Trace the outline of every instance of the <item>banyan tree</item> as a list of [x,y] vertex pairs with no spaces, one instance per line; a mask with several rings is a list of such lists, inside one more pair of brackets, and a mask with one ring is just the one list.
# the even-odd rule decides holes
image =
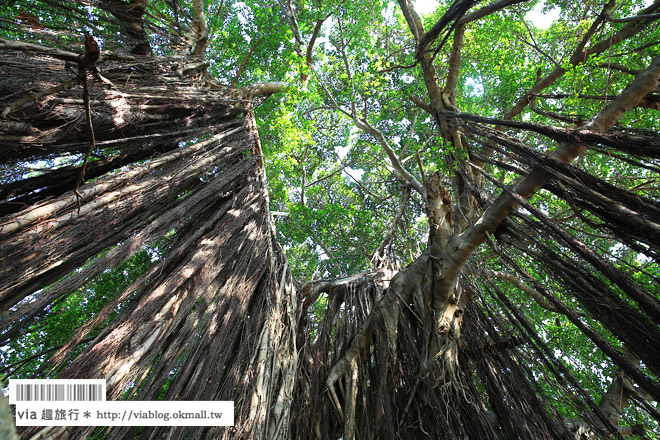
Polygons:
[[[15,0],[0,6],[0,367],[1,378],[105,378],[108,400],[232,400],[236,406],[233,427],[54,427],[18,429],[21,438],[433,439],[656,438],[660,419],[660,213],[660,1],[461,0],[433,2],[377,1],[89,0]],[[555,20],[545,27],[532,18],[544,12]]]

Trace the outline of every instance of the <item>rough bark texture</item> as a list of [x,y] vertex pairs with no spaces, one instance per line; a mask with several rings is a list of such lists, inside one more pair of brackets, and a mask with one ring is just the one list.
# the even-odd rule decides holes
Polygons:
[[[96,146],[82,185],[80,209],[73,191],[81,166],[69,165],[3,186],[0,244],[2,328],[5,341],[39,316],[52,304],[151,244],[167,240],[166,253],[155,265],[111,302],[52,357],[48,368],[60,377],[106,378],[110,400],[128,394],[140,400],[154,400],[165,392],[165,400],[234,400],[236,419],[234,428],[148,428],[141,435],[153,438],[287,438],[290,397],[297,365],[296,316],[298,308],[289,270],[275,238],[269,211],[262,155],[250,102],[236,98],[241,92],[206,84],[199,70],[186,68],[196,61],[183,57],[159,58],[106,55],[98,62],[98,74],[87,73]],[[20,44],[12,47],[33,52],[2,53],[1,107],[7,110],[0,137],[4,166],[55,158],[81,158],[90,145],[77,64],[70,69],[45,48]],[[60,438],[87,436],[89,428],[66,429],[52,428],[38,432]],[[282,89],[279,85],[256,85],[249,90],[249,97]],[[135,436],[135,428],[116,428],[108,432],[109,439]],[[102,332],[73,360],[71,350],[102,328]],[[36,433],[35,429],[26,429],[24,438]],[[107,325],[119,307],[122,312]],[[84,271],[74,271],[89,262]]]

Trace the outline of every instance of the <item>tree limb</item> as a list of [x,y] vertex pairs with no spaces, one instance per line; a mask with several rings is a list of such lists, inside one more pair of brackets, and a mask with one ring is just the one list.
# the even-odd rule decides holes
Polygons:
[[382,132],[369,124],[366,120],[358,118],[354,112],[350,112],[341,107],[332,94],[328,90],[325,84],[321,83],[321,85],[331,101],[334,108],[349,117],[359,129],[375,137],[385,152],[395,172],[395,176],[405,184],[409,184],[422,195],[423,199],[426,200],[426,191],[423,185],[411,174],[405,169]]
[[193,8],[193,18],[190,30],[187,35],[188,49],[191,55],[200,57],[204,56],[208,42],[208,38],[209,34],[206,20],[204,10],[203,0],[192,0]]
[[[311,69],[313,66],[313,50],[315,43],[322,28],[323,23],[333,14],[331,13],[325,16],[325,18],[317,20],[308,44],[307,46],[305,60],[307,66]],[[304,83],[307,80],[309,75],[307,73],[303,73],[301,78]]]
[[[626,147],[639,149],[641,154],[651,157],[660,157],[660,140],[655,136],[636,135],[619,132],[601,132],[589,129],[585,126],[576,129],[525,122],[484,117],[467,113],[447,112],[446,115],[466,120],[531,131],[535,132],[561,142],[568,141],[583,144],[600,144],[619,149]],[[639,102],[643,102],[646,97],[642,97]]]
[[127,2],[122,0],[103,0],[99,2],[100,7],[110,12],[120,23],[121,28],[130,48],[130,52],[137,55],[150,55],[152,51],[144,27],[144,13],[151,0],[131,0]]
[[529,0],[498,0],[483,7],[477,10],[465,15],[457,21],[457,25],[462,25],[477,20],[500,10],[508,6],[515,4],[524,2]]
[[[446,277],[443,281],[444,289],[451,289],[455,285],[461,267],[477,246],[487,240],[487,234],[493,233],[503,220],[517,209],[519,203],[510,195],[503,192],[483,214],[475,224],[463,233],[455,237],[450,241],[447,254],[443,264],[442,274]],[[647,94],[657,87],[657,83],[660,78],[660,57],[656,57],[647,69],[642,72],[626,89],[601,112],[584,125],[584,129],[605,131],[613,126],[624,113],[634,107]],[[535,168],[513,188],[513,192],[520,198],[527,200],[543,186],[550,176],[541,168]],[[563,141],[550,156],[564,163],[569,163],[586,151],[586,146]]]
[[628,67],[618,63],[607,62],[605,63],[598,64],[598,67],[602,67],[603,68],[616,70],[633,75],[637,75],[642,72],[640,71],[642,70],[628,68]]
[[249,53],[245,57],[234,78],[231,83],[231,87],[236,87],[238,81],[245,69],[248,63],[250,58],[263,38],[259,37],[251,47]]
[[[589,39],[596,31],[600,25],[605,20],[605,16],[612,7],[614,2],[611,0],[606,4],[601,12],[581,41],[569,60],[570,64],[574,66],[587,60],[590,56],[599,54],[613,46],[635,35],[647,27],[650,23],[634,23],[626,25],[622,29],[611,36],[595,44],[585,51],[584,48]],[[543,78],[539,79],[529,91],[521,97],[511,109],[503,115],[503,119],[512,119],[517,115],[521,113],[528,104],[530,95],[536,95],[559,79],[567,71],[562,67],[558,67]],[[641,12],[645,14],[651,13],[660,7],[660,0],[656,0],[654,3]]]
[[287,89],[289,85],[287,82],[265,82],[263,83],[256,83],[249,86],[246,86],[239,89],[239,95],[244,99],[252,99],[258,96],[267,96]]
[[54,48],[47,47],[35,44],[18,41],[15,41],[0,39],[0,49],[5,49],[10,50],[41,53],[47,55],[66,61],[76,62],[77,63],[79,59],[79,54]]
[[514,275],[505,272],[489,270],[488,268],[481,271],[487,276],[503,279],[509,281],[521,290],[529,295],[536,301],[539,306],[551,312],[558,313],[557,309],[548,303],[542,295],[538,291],[524,283],[521,279]]
[[476,1],[474,0],[455,0],[442,17],[436,23],[419,41],[418,51],[422,51],[428,45],[435,40],[444,29],[449,26],[451,22],[455,22],[464,16],[468,9],[470,9]]
[[410,186],[406,185],[402,185],[398,210],[393,220],[389,231],[386,235],[372,258],[372,262],[381,261],[386,258],[385,249],[392,244],[398,223],[400,222],[408,207],[408,203],[410,198]]
[[605,17],[607,20],[616,23],[633,22],[637,22],[645,20],[654,20],[660,18],[660,13],[650,14],[641,14],[636,16],[623,18],[618,19],[614,18],[608,13]]

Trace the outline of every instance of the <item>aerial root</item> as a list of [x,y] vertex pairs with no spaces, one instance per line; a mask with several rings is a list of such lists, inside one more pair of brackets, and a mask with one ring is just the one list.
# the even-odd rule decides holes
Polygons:
[[[351,440],[355,439],[355,412],[358,387],[359,370],[358,367],[357,356],[347,356],[334,366],[327,378],[326,382],[326,386],[332,402],[339,418],[344,424],[344,439]],[[344,397],[344,405],[343,409],[336,392],[335,383],[340,388],[340,392]],[[347,383],[344,385],[341,379],[346,379]]]

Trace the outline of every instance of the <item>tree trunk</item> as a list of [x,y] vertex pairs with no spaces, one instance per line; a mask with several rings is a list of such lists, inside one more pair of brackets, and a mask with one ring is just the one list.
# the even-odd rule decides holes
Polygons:
[[[272,229],[259,142],[249,102],[238,104],[224,92],[198,88],[199,73],[180,77],[176,72],[190,62],[185,58],[116,57],[103,60],[99,67],[103,82],[90,74],[91,115],[99,160],[91,162],[86,177],[93,179],[80,186],[80,208],[73,188],[81,167],[75,166],[60,168],[2,189],[6,197],[0,222],[1,270],[0,305],[11,314],[2,320],[2,329],[16,329],[53,301],[73,291],[108,268],[119,265],[145,246],[171,236],[165,256],[81,329],[53,358],[49,367],[62,378],[106,378],[109,400],[121,397],[130,388],[132,397],[148,401],[164,395],[166,400],[235,400],[236,425],[231,429],[195,427],[195,438],[287,438],[290,397],[297,365],[296,330],[296,298],[289,271]],[[0,106],[11,109],[7,122],[0,140],[7,153],[4,162],[35,161],[66,155],[76,158],[89,147],[82,88],[62,62],[43,56],[3,56],[7,70],[0,87],[23,96],[36,89],[36,99],[12,108],[13,99],[5,93]],[[73,362],[67,360],[73,347],[113,316],[118,306],[122,311]],[[144,431],[154,437],[191,435],[188,428],[153,427]],[[86,435],[88,428],[64,429],[45,429],[57,438]],[[114,428],[108,436],[123,439],[133,428]],[[82,277],[71,271],[90,262]]]

